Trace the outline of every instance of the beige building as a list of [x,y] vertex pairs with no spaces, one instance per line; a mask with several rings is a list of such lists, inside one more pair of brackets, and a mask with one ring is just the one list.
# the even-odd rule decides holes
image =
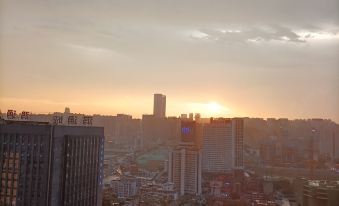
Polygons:
[[224,172],[229,171],[233,169],[243,169],[243,119],[239,118],[228,119],[224,118],[219,118],[217,119],[211,119],[209,123],[203,125],[202,140],[202,170],[206,172]]
[[201,194],[201,152],[197,147],[192,144],[184,144],[179,146],[169,153],[169,162],[168,181],[174,183],[174,189],[179,192],[179,195],[189,194],[193,195],[197,195]]

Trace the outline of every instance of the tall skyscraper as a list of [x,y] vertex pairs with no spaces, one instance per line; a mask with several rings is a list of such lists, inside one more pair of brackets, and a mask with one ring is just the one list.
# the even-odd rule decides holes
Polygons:
[[69,206],[78,205],[97,206],[101,205],[101,195],[103,176],[103,157],[104,141],[103,128],[99,127],[72,126],[52,125],[48,123],[35,122],[7,121],[1,121],[0,126],[0,205],[14,205],[21,206],[25,205],[44,206]]
[[234,165],[234,169],[243,169],[244,165],[243,151],[244,149],[244,122],[243,118],[233,118],[232,121],[232,132],[234,143],[234,158],[235,160]]
[[241,118],[237,118],[229,119],[221,118],[219,119],[211,119],[211,122],[203,125],[202,146],[202,163],[203,171],[210,172],[222,172],[229,171],[233,169],[243,169],[243,121]]
[[154,94],[154,103],[153,114],[155,117],[162,118],[166,117],[166,96],[162,94]]
[[201,194],[201,160],[202,156],[199,147],[197,147],[195,139],[196,135],[196,126],[194,121],[187,122],[186,121],[181,123],[181,136],[182,140],[181,144],[172,150],[169,154],[168,179],[168,181],[174,183],[174,189],[178,191],[180,195],[189,194],[193,195],[197,195]]

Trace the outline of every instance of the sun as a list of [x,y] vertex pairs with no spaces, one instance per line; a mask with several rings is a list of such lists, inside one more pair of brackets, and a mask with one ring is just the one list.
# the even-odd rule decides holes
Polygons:
[[208,109],[208,113],[215,114],[219,114],[221,111],[223,107],[219,104],[216,102],[209,102],[206,106],[207,111]]
[[200,113],[202,116],[207,117],[220,117],[231,114],[231,110],[215,101],[211,101],[209,102],[203,102],[205,103],[199,102],[195,102],[187,103],[186,105],[186,109],[184,110],[194,113]]

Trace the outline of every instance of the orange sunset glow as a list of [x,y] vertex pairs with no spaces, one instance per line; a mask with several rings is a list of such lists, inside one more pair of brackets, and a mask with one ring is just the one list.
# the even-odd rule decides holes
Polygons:
[[201,206],[227,205],[232,206],[339,206],[339,0],[0,0],[0,206]]

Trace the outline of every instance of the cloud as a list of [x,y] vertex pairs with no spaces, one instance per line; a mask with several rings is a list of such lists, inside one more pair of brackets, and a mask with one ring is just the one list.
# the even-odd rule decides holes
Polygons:
[[65,45],[69,47],[72,49],[74,49],[86,54],[90,55],[101,56],[107,56],[107,55],[112,57],[113,56],[121,58],[125,58],[127,57],[111,49],[107,48],[100,47],[96,47],[84,45],[74,44],[72,43],[70,44]]
[[[46,86],[55,78],[60,80],[62,86],[54,89],[64,95],[66,90],[89,80],[97,92],[88,92],[88,97],[100,91],[104,91],[108,88],[123,93],[126,89],[151,92],[155,89],[163,89],[174,96],[180,92],[210,95],[215,92],[245,107],[248,102],[267,108],[267,113],[271,112],[268,100],[275,94],[274,99],[279,99],[284,109],[291,111],[290,99],[296,99],[296,106],[301,93],[305,94],[310,91],[320,98],[309,97],[309,108],[302,110],[304,114],[319,110],[332,118],[338,116],[338,97],[339,13],[339,0],[333,0],[190,0],[99,0],[95,1],[69,0],[48,1],[43,0],[9,1],[0,1],[0,77],[15,76],[19,85],[15,88],[11,86],[12,82],[8,79],[0,79],[3,94],[15,91],[30,94],[35,90]],[[39,78],[32,80],[32,74],[40,74]],[[286,96],[280,95],[275,91],[286,91]],[[32,85],[26,88],[23,83]],[[321,91],[330,91],[328,95]],[[234,91],[235,95],[228,97]]]
[[266,42],[273,41],[289,42],[298,43],[306,43],[305,39],[303,38],[295,32],[288,28],[280,26],[277,26],[263,27],[257,27],[247,28],[243,30],[235,29],[218,29],[220,30],[214,29],[201,29],[201,33],[203,33],[210,38],[221,42],[234,43],[245,43],[250,40],[263,41],[268,41]]

